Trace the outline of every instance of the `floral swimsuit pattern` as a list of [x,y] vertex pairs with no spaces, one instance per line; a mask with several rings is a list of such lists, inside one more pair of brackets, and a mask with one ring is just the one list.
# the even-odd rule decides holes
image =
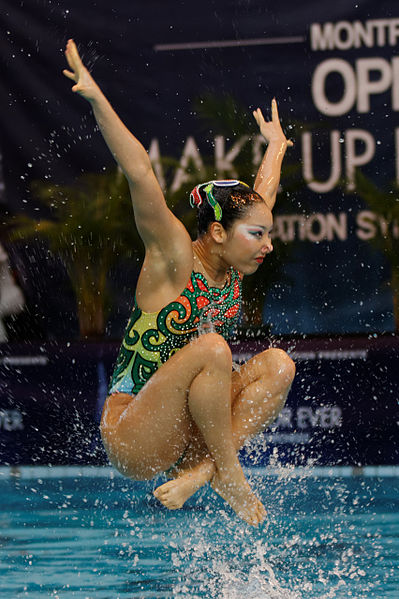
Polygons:
[[224,288],[210,287],[203,273],[193,271],[186,287],[177,299],[171,302],[157,312],[151,313],[143,312],[137,305],[136,298],[125,332],[109,387],[109,394],[119,392],[137,394],[159,367],[181,348],[202,332],[215,332],[227,339],[238,320],[241,306],[241,277],[238,271],[230,267]]

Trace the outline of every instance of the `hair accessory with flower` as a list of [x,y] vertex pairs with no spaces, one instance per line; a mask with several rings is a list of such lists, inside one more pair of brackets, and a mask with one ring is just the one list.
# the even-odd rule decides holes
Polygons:
[[201,194],[201,189],[203,188],[208,202],[214,211],[216,221],[221,221],[222,217],[222,208],[215,198],[213,193],[214,187],[233,187],[240,184],[250,187],[245,183],[234,179],[232,180],[213,180],[197,185],[192,191],[190,195],[190,206],[199,208],[202,205],[203,201]]

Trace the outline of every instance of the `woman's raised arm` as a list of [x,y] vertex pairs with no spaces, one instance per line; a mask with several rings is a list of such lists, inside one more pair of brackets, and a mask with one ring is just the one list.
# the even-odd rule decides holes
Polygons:
[[65,54],[70,70],[64,69],[64,75],[75,82],[72,91],[80,95],[90,102],[96,120],[104,138],[112,154],[127,178],[131,192],[136,224],[140,235],[147,249],[157,246],[165,252],[171,244],[174,235],[188,235],[182,224],[167,207],[164,196],[153,171],[149,157],[144,147],[127,128],[120,119],[83,63],[80,57],[74,41],[70,39],[67,44]]
[[273,97],[272,104],[272,121],[266,122],[260,108],[253,112],[254,117],[260,129],[260,132],[269,144],[257,173],[254,185],[254,189],[263,197],[268,207],[272,210],[275,204],[277,192],[280,180],[282,162],[287,148],[293,145],[291,141],[286,139],[279,120],[276,100]]

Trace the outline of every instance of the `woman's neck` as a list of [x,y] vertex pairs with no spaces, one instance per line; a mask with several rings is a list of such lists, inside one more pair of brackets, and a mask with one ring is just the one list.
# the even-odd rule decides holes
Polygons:
[[222,287],[225,283],[228,270],[228,266],[221,258],[209,242],[204,238],[199,238],[193,242],[193,247],[194,257],[197,258],[204,271],[203,273],[206,277],[208,281],[215,284],[215,286]]

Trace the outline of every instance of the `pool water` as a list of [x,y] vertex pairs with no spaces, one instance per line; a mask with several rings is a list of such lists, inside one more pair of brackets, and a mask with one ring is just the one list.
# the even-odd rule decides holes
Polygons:
[[241,522],[209,488],[203,489],[179,511],[168,511],[151,496],[156,483],[133,482],[116,475],[110,469],[62,470],[62,475],[54,469],[31,469],[19,476],[13,476],[5,468],[0,475],[0,564],[1,595],[8,599],[52,597],[70,599],[167,598],[286,599],[331,598],[399,598],[399,477],[316,477],[299,475],[293,470],[282,469],[271,477],[261,473],[250,474],[251,483],[267,507],[270,521],[256,530]]

